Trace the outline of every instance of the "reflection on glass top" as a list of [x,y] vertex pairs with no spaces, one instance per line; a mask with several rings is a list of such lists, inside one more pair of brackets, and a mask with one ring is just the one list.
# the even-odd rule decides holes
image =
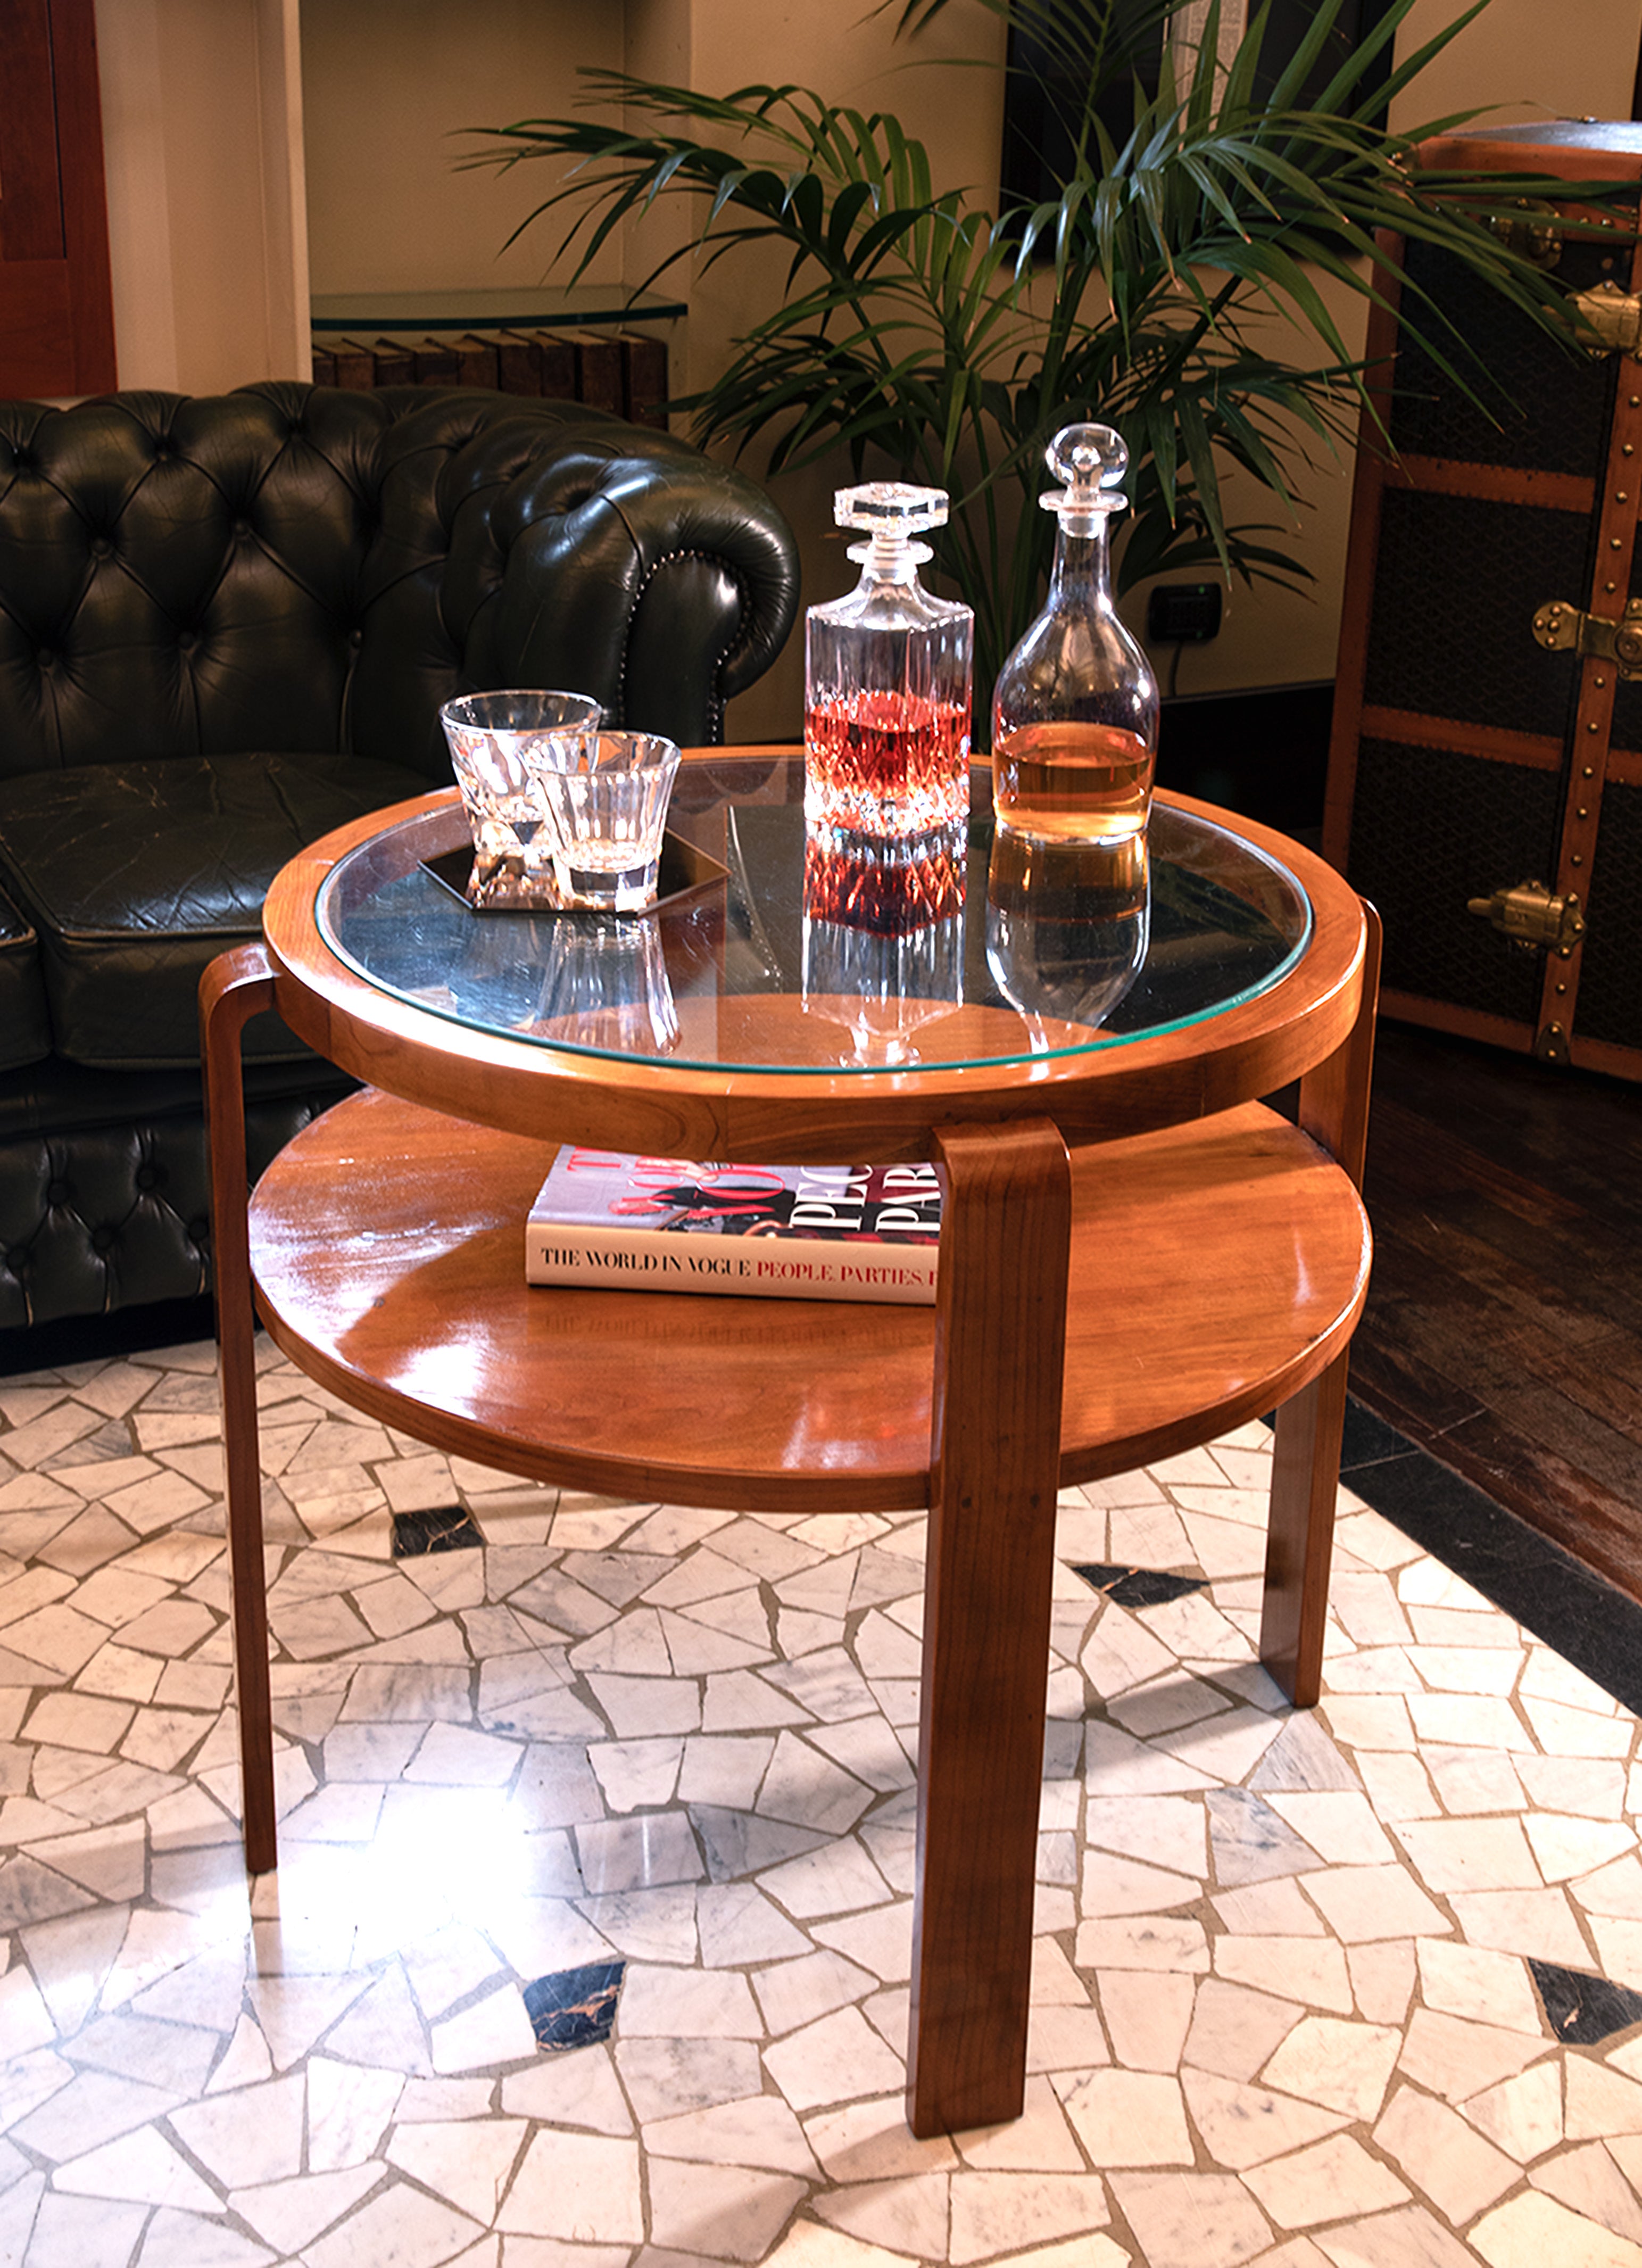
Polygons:
[[708,1069],[800,1074],[967,1068],[1098,1051],[1203,1020],[1268,990],[1297,962],[1311,932],[1307,898],[1288,870],[1226,828],[1158,804],[1147,838],[1107,848],[1031,844],[992,823],[985,771],[973,773],[970,822],[904,852],[850,854],[806,834],[800,762],[787,758],[742,760],[687,764],[674,799],[660,906],[637,918],[533,911],[473,912],[459,892],[468,836],[457,804],[384,831],[340,860],[320,887],[316,912],[325,943],[376,989],[466,1027],[552,1049]]

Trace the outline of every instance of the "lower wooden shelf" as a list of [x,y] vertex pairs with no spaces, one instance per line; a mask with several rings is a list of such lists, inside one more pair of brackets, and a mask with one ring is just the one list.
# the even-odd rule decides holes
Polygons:
[[[931,1309],[681,1294],[535,1289],[523,1283],[523,1223],[553,1148],[365,1090],[335,1107],[290,1143],[257,1185],[250,1236],[259,1308],[273,1337],[298,1365],[353,1404],[438,1447],[506,1470],[601,1492],[737,1508],[826,1511],[911,1509],[928,1501],[934,1317]],[[1062,1485],[1134,1469],[1269,1410],[1318,1376],[1346,1345],[1366,1295],[1370,1234],[1351,1180],[1302,1133],[1261,1105],[1248,1105],[1197,1123],[1074,1152],[1071,1272],[1061,1454]]]

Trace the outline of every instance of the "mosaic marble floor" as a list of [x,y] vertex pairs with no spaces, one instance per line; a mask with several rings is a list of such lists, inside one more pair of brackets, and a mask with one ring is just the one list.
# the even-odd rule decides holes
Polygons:
[[[555,1494],[438,1457],[340,1409],[264,1347],[261,1382],[284,1857],[249,1893],[240,1864],[213,1357],[199,1345],[0,1381],[0,2256],[17,2268],[696,2268],[703,2263],[836,2268],[1009,2262],[1040,2268],[1642,2268],[1642,1781],[1634,1717],[1347,1491],[1342,1497],[1324,1704],[1291,1713],[1252,1657],[1270,1440],[1262,1429],[1064,1500],[1049,1705],[1028,2109],[1012,2126],[916,2143],[902,2123],[922,1521],[742,1516]],[[1136,1566],[1191,1580],[1134,1585]]]

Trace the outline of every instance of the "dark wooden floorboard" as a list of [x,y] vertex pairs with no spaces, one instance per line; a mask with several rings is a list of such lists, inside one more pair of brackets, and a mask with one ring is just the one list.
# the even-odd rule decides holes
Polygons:
[[1629,1594],[1642,1601],[1642,1086],[1555,1071],[1521,1057],[1410,1027],[1384,1025],[1380,1036],[1366,1192],[1376,1241],[1374,1277],[1351,1363],[1353,1392],[1401,1431]]

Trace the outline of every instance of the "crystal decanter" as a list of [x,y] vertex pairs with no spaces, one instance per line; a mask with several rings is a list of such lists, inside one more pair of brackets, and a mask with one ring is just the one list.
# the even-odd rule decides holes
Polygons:
[[808,824],[839,835],[900,839],[939,828],[967,818],[974,615],[967,606],[933,597],[922,587],[917,568],[932,555],[914,536],[946,520],[947,496],[938,490],[881,482],[837,492],[834,503],[838,525],[864,532],[869,540],[850,547],[849,556],[861,565],[860,581],[845,597],[807,611],[806,654],[806,813]]
[[1116,615],[1110,588],[1108,524],[1127,504],[1120,487],[1129,456],[1121,437],[1104,424],[1077,424],[1062,429],[1046,451],[1047,465],[1066,485],[1038,500],[1059,519],[1049,589],[1043,608],[1003,666],[994,690],[991,740],[995,810],[999,824],[1049,841],[1116,842],[1141,833],[1147,824],[1156,756],[1160,696],[1145,656]]

